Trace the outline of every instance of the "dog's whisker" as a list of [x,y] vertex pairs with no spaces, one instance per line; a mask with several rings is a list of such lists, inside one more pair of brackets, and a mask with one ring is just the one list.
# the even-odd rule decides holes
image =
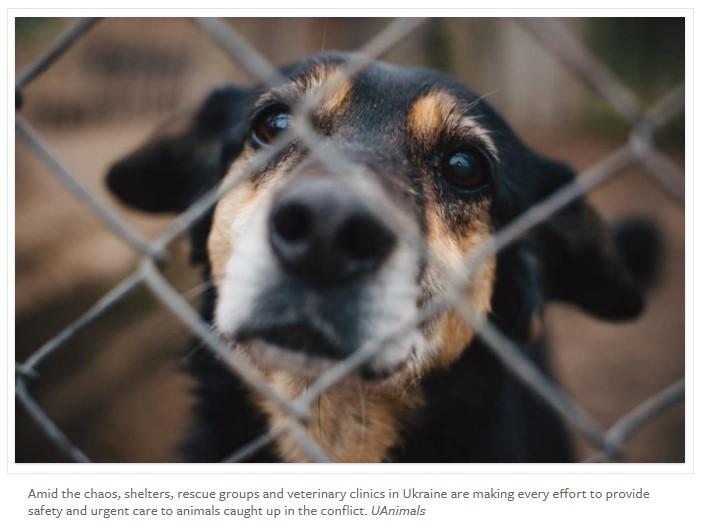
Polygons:
[[497,92],[499,88],[495,88],[477,97],[463,108],[463,113],[467,114],[476,107],[484,100]]

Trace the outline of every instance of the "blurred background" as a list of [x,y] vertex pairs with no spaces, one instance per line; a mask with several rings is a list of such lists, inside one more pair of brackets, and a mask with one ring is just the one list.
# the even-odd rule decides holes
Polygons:
[[[102,180],[111,163],[141,143],[161,122],[198,104],[212,88],[231,82],[248,84],[254,81],[188,20],[123,18],[102,20],[50,69],[24,90],[21,113],[81,181],[147,236],[157,234],[172,218],[149,216],[124,209],[109,196]],[[91,459],[102,462],[171,462],[189,416],[191,380],[182,372],[184,358],[192,344],[188,331],[145,290],[139,288],[47,360],[32,391],[44,409]],[[684,371],[684,217],[681,209],[640,169],[630,169],[592,192],[591,200],[608,220],[637,214],[653,218],[665,235],[664,267],[643,318],[623,325],[599,322],[568,306],[554,305],[548,309],[547,326],[557,378],[566,391],[604,425],[608,425],[642,401],[682,376]],[[479,19],[433,19],[402,41],[384,59],[398,64],[427,66],[450,72],[489,99],[533,148],[583,170],[626,141],[628,128],[604,102],[574,77],[513,20],[484,18]],[[73,321],[134,268],[137,257],[58,184],[47,167],[21,142],[16,143],[16,355],[19,362]],[[562,20],[636,95],[651,103],[685,78],[684,19],[673,18]],[[227,21],[276,66],[322,50],[356,50],[388,23],[386,19],[228,19]],[[678,462],[684,461],[684,424],[683,403],[638,430],[628,444],[627,461]],[[21,71],[44,52],[74,19],[22,18],[16,20],[16,72]],[[44,462],[65,460],[17,405],[16,461]],[[196,306],[201,291],[199,274],[188,266],[188,245],[182,241],[176,245],[165,274]],[[657,144],[683,168],[684,116],[680,116],[657,135]],[[587,457],[591,448],[577,438],[580,454]]]

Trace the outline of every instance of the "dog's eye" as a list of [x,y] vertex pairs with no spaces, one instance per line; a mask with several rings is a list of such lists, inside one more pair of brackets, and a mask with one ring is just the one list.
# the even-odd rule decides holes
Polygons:
[[457,151],[445,157],[442,163],[441,169],[443,178],[454,186],[461,190],[470,191],[478,190],[484,187],[489,181],[489,168],[485,159],[480,153],[470,150]]
[[259,144],[264,145],[272,143],[276,138],[287,130],[292,125],[293,117],[287,108],[280,106],[272,106],[261,111],[253,120],[252,133],[253,139]]

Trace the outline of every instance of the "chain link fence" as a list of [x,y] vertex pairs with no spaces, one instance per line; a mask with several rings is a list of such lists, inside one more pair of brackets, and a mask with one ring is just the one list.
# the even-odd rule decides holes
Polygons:
[[[684,379],[647,398],[607,429],[597,422],[554,382],[546,377],[522,352],[520,347],[490,322],[479,317],[458,294],[470,281],[479,265],[580,196],[633,165],[642,166],[671,198],[684,207],[684,177],[676,166],[655,147],[654,134],[683,110],[684,86],[677,86],[655,104],[648,108],[607,69],[567,28],[556,20],[531,18],[514,20],[562,64],[606,101],[615,112],[630,124],[628,140],[563,187],[513,221],[466,257],[460,270],[449,270],[453,287],[423,307],[418,316],[379,341],[367,343],[318,377],[304,394],[291,402],[274,390],[257,370],[228,352],[229,347],[162,275],[160,268],[169,257],[169,245],[188,231],[189,227],[212,208],[218,198],[267,163],[294,135],[324,162],[333,166],[345,161],[328,144],[323,146],[307,119],[300,119],[268,152],[256,156],[248,166],[228,176],[220,187],[209,191],[151,240],[145,239],[81,183],[21,116],[22,92],[93,27],[100,19],[82,19],[57,40],[51,49],[16,77],[16,135],[49,167],[58,181],[140,257],[138,268],[107,293],[84,314],[16,366],[16,397],[39,427],[64,454],[75,462],[90,462],[89,457],[66,436],[32,396],[31,387],[41,376],[44,361],[138,286],[145,286],[244,382],[281,409],[289,419],[231,454],[224,462],[243,461],[284,433],[292,435],[312,461],[329,462],[327,454],[304,430],[311,403],[408,330],[450,308],[457,309],[510,372],[517,377],[598,450],[588,461],[621,461],[624,446],[631,434],[685,398]],[[307,118],[315,105],[340,82],[362,70],[427,21],[420,18],[394,20],[363,46],[341,75],[304,99],[299,110]],[[220,19],[193,19],[193,23],[205,32],[232,60],[262,82],[273,85],[280,81],[274,67],[236,31]],[[397,221],[386,219],[398,231]]]

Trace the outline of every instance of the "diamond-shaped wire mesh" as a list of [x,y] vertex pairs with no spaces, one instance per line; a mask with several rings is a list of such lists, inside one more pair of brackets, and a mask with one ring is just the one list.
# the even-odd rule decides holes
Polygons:
[[[50,169],[60,183],[90,209],[94,215],[137,253],[141,259],[139,266],[78,319],[16,366],[16,395],[29,414],[55,445],[75,462],[90,462],[89,458],[64,434],[34,399],[28,388],[41,376],[42,363],[75,335],[104,315],[107,310],[139,285],[144,285],[252,389],[275,404],[288,416],[288,420],[236,451],[225,462],[243,461],[284,433],[291,434],[312,461],[329,461],[328,454],[307,435],[303,426],[311,402],[354,371],[386,345],[410,329],[451,307],[456,308],[506,367],[598,450],[599,454],[589,460],[610,461],[621,458],[624,444],[632,433],[684,398],[683,379],[641,403],[606,429],[594,420],[553,381],[545,376],[521,351],[519,346],[488,321],[479,318],[471,306],[458,296],[448,293],[425,306],[417,317],[381,340],[368,343],[321,375],[302,396],[292,401],[277,393],[256,369],[228,353],[228,347],[160,272],[159,265],[168,258],[168,246],[210,209],[218,198],[270,160],[291,136],[282,138],[278,148],[257,157],[245,168],[228,176],[223,185],[203,196],[152,240],[144,239],[75,177],[52,152],[50,148],[18,113],[16,117],[16,133]],[[655,146],[652,135],[684,108],[684,86],[676,87],[649,109],[632,93],[557,20],[521,19],[516,22],[535,37],[553,56],[604,99],[631,127],[628,141],[580,174],[575,180],[532,207],[466,256],[461,270],[451,270],[454,286],[447,292],[458,292],[471,281],[473,273],[484,260],[495,255],[511,243],[585,193],[632,165],[642,166],[663,189],[684,207],[683,175]],[[194,19],[195,23],[236,63],[264,83],[276,83],[276,69],[230,26],[217,19]],[[424,23],[424,19],[397,19],[390,23],[361,49],[359,55],[346,66],[343,77],[334,79],[303,101],[300,109],[305,116],[334,84],[362,70],[368,63],[386,52]],[[97,23],[99,19],[84,19],[61,36],[52,48],[16,78],[16,103],[21,107],[23,89],[49,68]],[[325,162],[334,165],[344,161],[339,153],[322,144],[307,120],[302,118],[292,132]],[[384,218],[397,230],[392,218]]]

